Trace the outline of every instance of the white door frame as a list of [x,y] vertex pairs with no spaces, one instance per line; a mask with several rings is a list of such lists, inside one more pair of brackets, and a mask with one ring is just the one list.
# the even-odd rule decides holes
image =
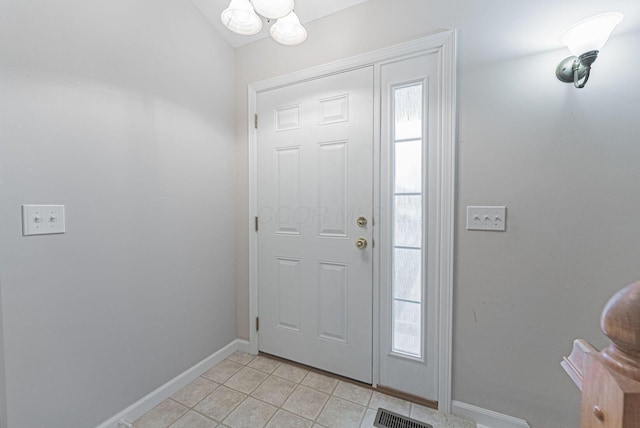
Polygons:
[[[250,334],[249,347],[251,353],[258,354],[258,338],[255,322],[258,314],[258,244],[255,229],[255,217],[257,213],[257,131],[254,124],[258,93],[325,76],[367,66],[374,66],[374,207],[380,207],[380,147],[381,143],[380,126],[380,66],[383,61],[426,53],[435,53],[440,56],[442,67],[440,86],[442,96],[440,118],[440,132],[437,140],[438,168],[437,198],[438,202],[436,248],[436,269],[438,304],[437,325],[438,357],[438,395],[439,411],[451,413],[452,316],[455,192],[456,132],[456,31],[451,30],[339,61],[297,72],[249,84],[248,89],[248,151],[249,173],[249,291],[250,302],[249,315]],[[373,385],[377,385],[379,377],[379,323],[380,261],[379,252],[374,252],[373,299]],[[379,228],[374,228],[374,241],[379,242]]]

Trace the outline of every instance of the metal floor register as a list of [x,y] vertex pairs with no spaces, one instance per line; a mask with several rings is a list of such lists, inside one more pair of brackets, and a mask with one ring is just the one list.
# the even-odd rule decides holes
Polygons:
[[398,414],[394,413],[382,408],[379,408],[374,421],[373,426],[383,428],[433,428],[433,426]]

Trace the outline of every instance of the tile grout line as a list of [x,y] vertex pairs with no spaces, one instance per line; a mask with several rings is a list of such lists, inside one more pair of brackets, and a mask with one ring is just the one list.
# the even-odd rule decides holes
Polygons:
[[[363,412],[359,419],[359,427],[364,421],[368,410],[377,410],[370,407],[376,391],[368,389],[355,383],[345,381],[339,377],[335,377],[274,359],[263,357],[279,364],[270,373],[265,369],[248,366],[258,357],[253,357],[246,362],[236,361],[229,356],[227,360],[241,367],[221,383],[200,375],[199,378],[217,385],[215,389],[210,392],[197,402],[191,406],[182,403],[170,397],[168,399],[188,410],[170,424],[168,428],[174,425],[190,411],[192,411],[210,421],[217,424],[222,424],[250,397],[258,402],[275,408],[274,412],[267,420],[263,426],[267,426],[275,417],[277,413],[281,411],[302,419],[311,423],[321,425],[318,420],[326,409],[332,397],[363,408]],[[240,393],[246,396],[237,405],[230,409],[229,413],[219,422],[215,419],[195,409],[201,403],[212,394],[219,390],[223,386],[229,390]],[[291,411],[286,410],[282,407],[300,386],[327,395],[327,399],[321,407],[315,419],[310,419]],[[280,405],[275,405],[252,395],[262,385],[272,376],[290,382],[294,385],[292,390],[286,396]],[[225,384],[246,367],[267,376],[261,381],[248,393],[236,389]],[[335,394],[341,383],[366,390],[371,392],[365,405],[350,399]],[[336,384],[331,387],[329,392],[303,383],[315,374],[325,378],[336,380]],[[285,365],[303,370],[307,372],[298,382],[274,373]],[[416,403],[401,399],[409,404],[409,418]]]
[[313,426],[316,420],[311,420],[303,416],[287,410],[282,407],[296,390],[298,386],[302,385],[302,383],[307,377],[311,372],[307,371],[307,374],[298,382],[293,381],[289,379],[282,377],[274,373],[285,363],[277,362],[280,364],[273,371],[270,375],[292,382],[294,385],[293,389],[287,395],[282,402],[277,408],[278,409],[265,425],[265,428],[272,419],[273,419],[278,412],[279,409],[294,416],[310,422]]
[[[316,417],[312,420],[311,421],[314,426],[317,422],[319,424],[317,421],[325,407],[328,402],[331,395],[329,395],[329,396]],[[298,384],[298,386],[304,386],[315,391],[322,392],[312,387],[307,385],[303,385],[302,382],[313,372],[309,371],[308,371],[306,375],[304,377]],[[294,390],[290,395],[294,393],[297,388],[297,386]],[[309,419],[302,417],[305,419],[309,420]]]
[[[257,371],[261,373],[267,374],[267,376],[254,388],[248,393],[246,398],[238,404],[237,408],[249,398],[251,398],[264,404],[272,406],[276,408],[276,410],[263,426],[263,427],[267,425],[277,412],[279,408],[270,403],[266,403],[265,401],[258,399],[260,398],[250,395],[257,390],[271,375],[261,370],[253,368],[247,365],[256,358],[254,356],[249,362],[245,364],[243,368],[249,368]],[[234,409],[227,415],[221,424],[236,410]],[[240,372],[243,369],[240,369],[236,374]],[[233,390],[234,389],[228,386],[227,387]],[[234,373],[229,379],[235,375]]]
[[[321,415],[326,406],[329,401],[331,397],[331,395],[330,394],[326,401],[323,405],[315,419],[312,421],[315,423],[321,424],[318,421],[318,419]],[[311,389],[313,389],[312,387]]]
[[[288,399],[302,383],[311,372],[307,371],[304,377],[298,382],[292,380],[275,374],[275,371],[285,363],[278,362],[278,366],[270,373],[267,372],[258,368],[250,367],[249,364],[258,357],[254,357],[245,364],[233,360],[229,360],[242,365],[243,365],[243,368],[250,368],[265,374],[268,376],[256,386],[247,396],[243,401],[226,416],[224,420],[220,422],[222,424],[246,399],[250,397],[255,400],[275,408],[276,410],[263,426],[265,428],[280,410],[281,410],[290,414],[311,422],[313,424],[316,420],[310,420],[302,416],[282,408]],[[276,406],[252,395],[259,387],[261,385],[272,376],[291,382],[295,385],[291,392],[288,394],[280,405]],[[240,369],[226,381],[222,385],[237,392],[237,390],[225,385],[226,382],[243,369]]]
[[[241,401],[235,405],[223,419],[218,423],[223,424],[224,424],[224,421],[232,414],[249,396],[248,394],[245,394],[239,391],[234,390],[234,389],[227,386],[225,386],[226,388],[239,393],[246,395],[246,397]],[[225,384],[221,385],[224,386],[224,385]]]
[[177,402],[178,401],[172,400],[169,396],[168,400],[172,401],[177,404],[183,407],[187,408],[187,411],[182,414],[174,421],[170,424],[169,425],[167,428],[169,428],[182,418],[189,412],[189,408],[181,403]]
[[[208,379],[201,376],[199,377],[210,382],[212,382],[216,384],[217,385],[211,392],[207,394],[201,399],[191,407],[192,410],[197,411],[195,408],[210,395],[219,389],[222,384],[217,383],[219,382],[214,382]],[[210,419],[212,418],[207,417]]]

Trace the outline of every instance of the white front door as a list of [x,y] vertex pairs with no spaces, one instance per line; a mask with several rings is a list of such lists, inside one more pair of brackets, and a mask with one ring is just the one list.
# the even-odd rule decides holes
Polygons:
[[354,70],[263,92],[258,95],[257,167],[258,171],[258,272],[259,350],[368,383],[372,383],[372,308],[373,116],[373,66]]

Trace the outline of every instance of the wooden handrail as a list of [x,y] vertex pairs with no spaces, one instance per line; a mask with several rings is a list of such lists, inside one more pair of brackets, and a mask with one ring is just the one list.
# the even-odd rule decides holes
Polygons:
[[569,357],[564,358],[561,365],[582,392],[581,417],[581,428],[640,428],[640,281],[624,288],[610,299],[602,313],[601,326],[602,330],[612,343],[600,352],[583,340],[574,341],[573,349]]

